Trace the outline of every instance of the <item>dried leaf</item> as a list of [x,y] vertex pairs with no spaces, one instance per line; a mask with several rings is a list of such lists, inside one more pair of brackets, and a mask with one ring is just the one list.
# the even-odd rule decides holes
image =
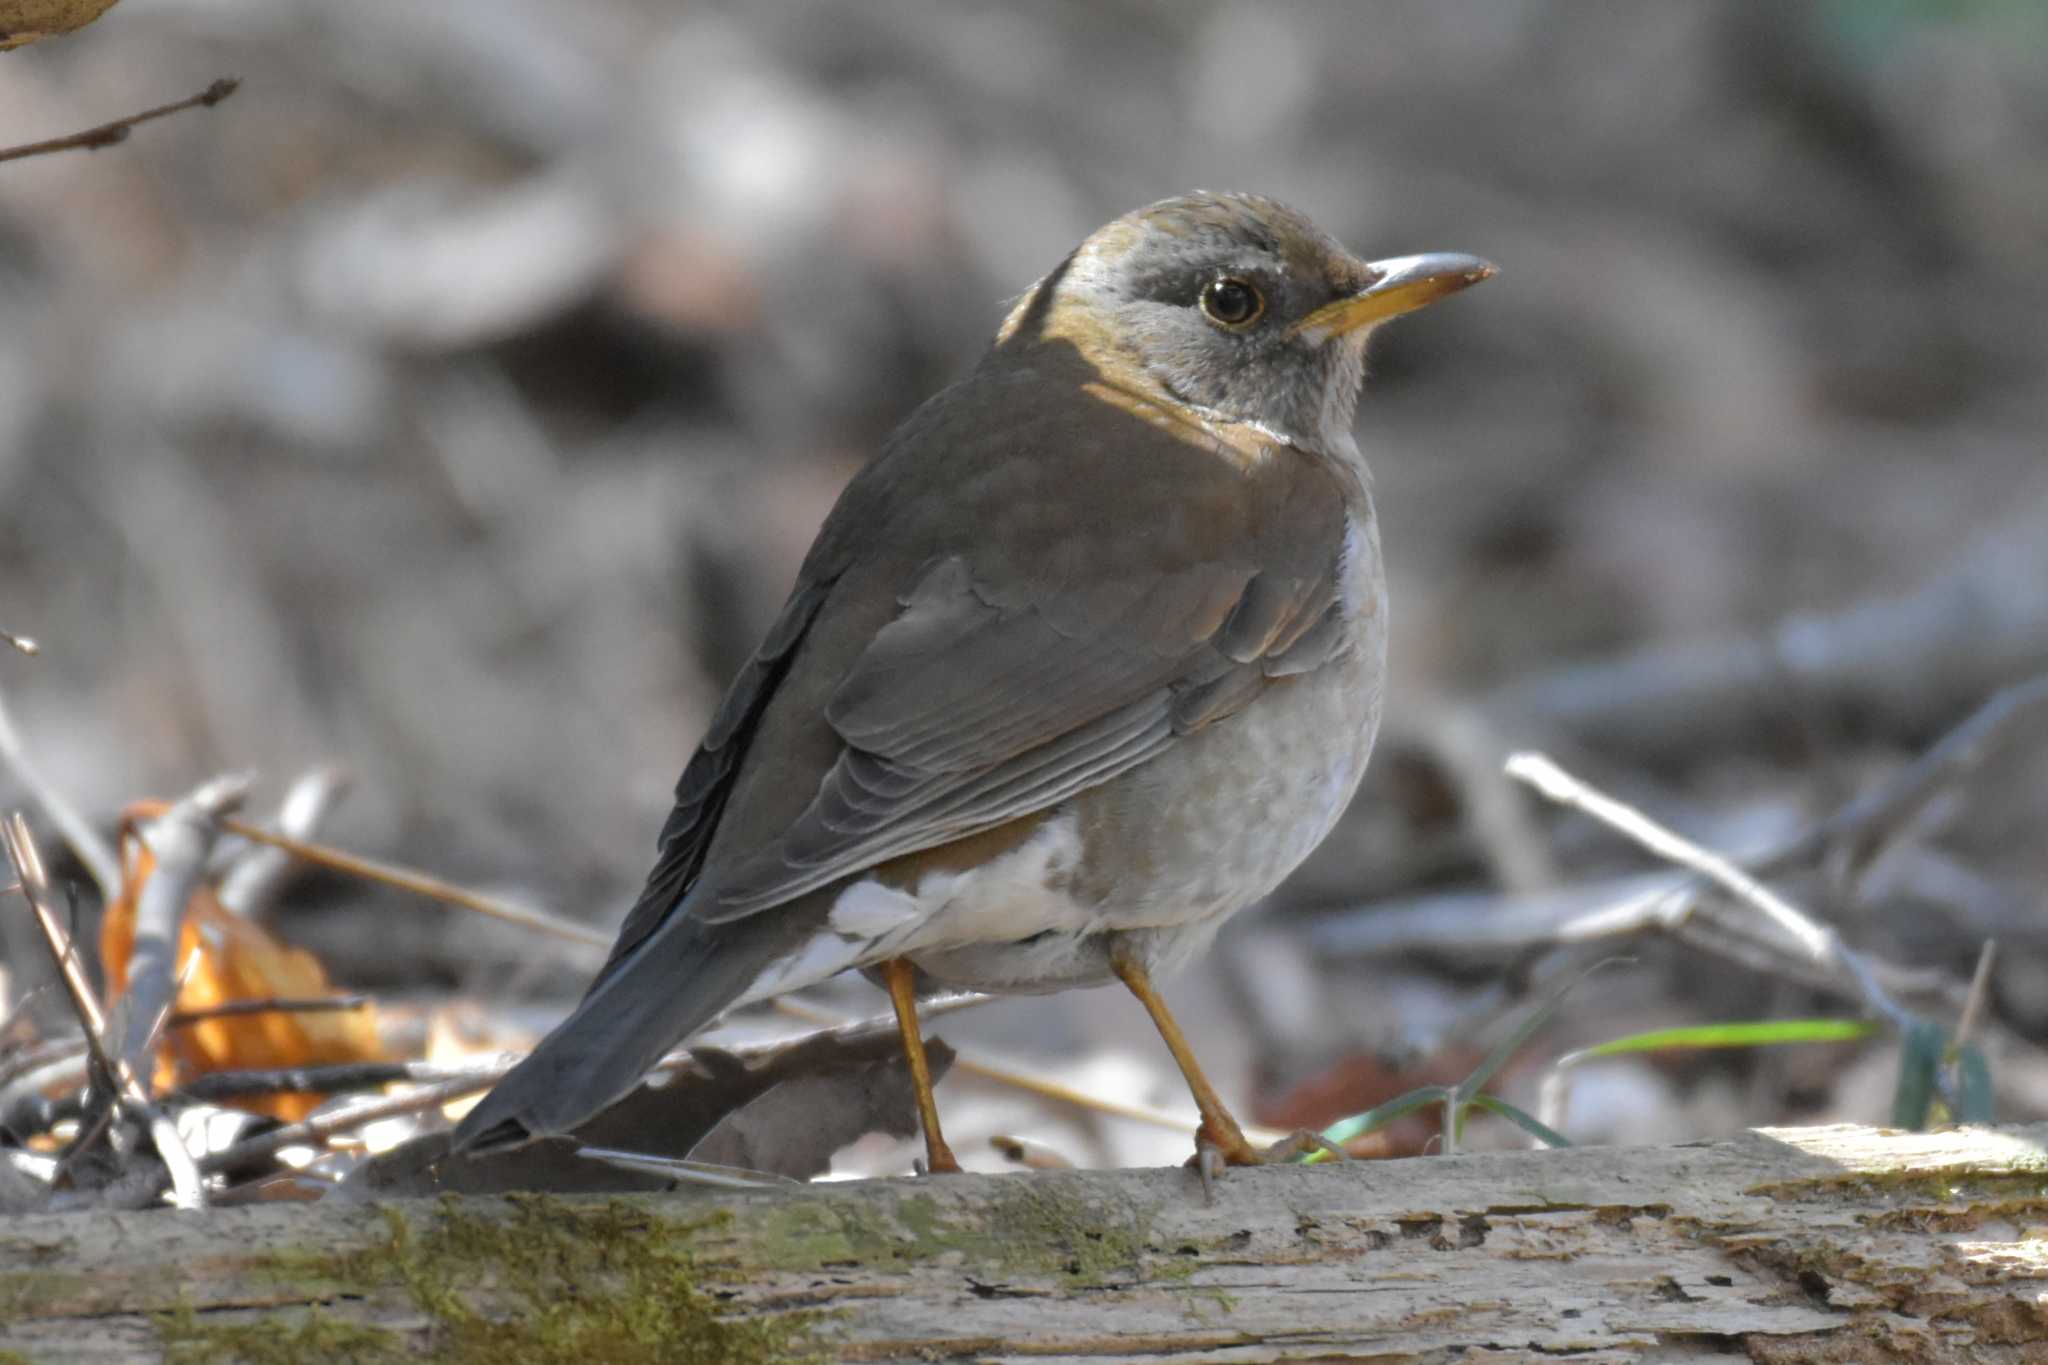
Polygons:
[[82,27],[96,19],[114,4],[117,0],[0,0],[0,51],[8,50]]
[[[373,1008],[312,1012],[273,1011],[200,1020],[164,1030],[154,1081],[160,1092],[196,1077],[216,1071],[303,1066],[382,1059],[384,1054]],[[178,1012],[198,1013],[237,1001],[328,996],[337,993],[321,964],[311,953],[282,943],[257,924],[232,915],[220,905],[211,886],[201,885],[192,894],[181,931],[177,962],[193,964],[175,1000]],[[110,1001],[124,992],[133,948],[136,905],[155,864],[132,815],[122,833],[122,888],[102,920],[101,951]],[[288,1121],[306,1117],[323,1097],[302,1092],[250,1098],[245,1107]]]

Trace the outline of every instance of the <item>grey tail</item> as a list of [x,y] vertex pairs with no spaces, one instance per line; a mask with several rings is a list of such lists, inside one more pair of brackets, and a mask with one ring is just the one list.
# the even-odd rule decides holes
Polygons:
[[516,1147],[539,1138],[565,1135],[627,1094],[661,1057],[741,996],[782,944],[767,930],[775,917],[767,916],[710,927],[678,908],[665,925],[605,971],[579,1005],[462,1120],[453,1134],[452,1151],[479,1154]]

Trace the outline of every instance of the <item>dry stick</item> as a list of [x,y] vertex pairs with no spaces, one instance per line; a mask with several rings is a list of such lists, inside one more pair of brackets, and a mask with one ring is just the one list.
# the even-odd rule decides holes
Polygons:
[[111,122],[58,138],[0,149],[0,162],[77,149],[95,150],[122,142],[137,125],[191,108],[215,106],[230,96],[239,88],[239,78],[228,77],[215,80],[204,90],[187,98],[139,112]]
[[0,1060],[0,1093],[4,1093],[17,1079],[49,1066],[72,1062],[81,1062],[89,1047],[86,1039],[65,1037],[43,1040],[22,1046]]
[[97,886],[103,903],[111,903],[119,893],[121,880],[120,862],[105,840],[41,774],[27,754],[6,708],[4,696],[0,696],[0,768],[10,769],[66,843]]
[[118,1089],[118,1102],[133,1115],[145,1122],[171,1181],[176,1207],[198,1210],[205,1204],[204,1186],[198,1169],[174,1126],[150,1100],[146,1088],[125,1062],[108,1051],[104,1018],[94,1000],[81,965],[59,921],[43,899],[48,886],[38,850],[19,811],[0,822],[0,838],[49,951],[83,1029],[93,1060]]
[[1847,947],[1832,929],[1813,920],[1727,858],[1690,841],[1637,810],[1568,773],[1545,755],[1526,751],[1509,757],[1504,769],[1510,777],[1528,783],[1548,799],[1591,816],[1660,857],[1690,871],[1759,911],[1798,943],[1811,961],[1840,968],[1853,978],[1867,1005],[1902,1029],[1913,1017],[1890,998],[1867,963]]
[[258,1068],[205,1073],[180,1083],[175,1093],[178,1099],[210,1103],[251,1096],[296,1093],[333,1095],[397,1084],[434,1084],[481,1075],[492,1083],[510,1069],[510,1059],[456,1066],[428,1062],[384,1061],[328,1064],[298,1067]]
[[1976,1028],[1986,1003],[1996,955],[1996,940],[1986,940],[1981,948],[1967,997],[1950,1045],[1952,1050],[1960,1050],[1969,1040]]
[[[267,913],[296,865],[290,852],[268,845],[244,850],[227,872],[218,879],[217,899],[224,909],[241,918],[260,919]],[[351,780],[345,771],[330,766],[310,770],[292,783],[273,823],[284,835],[299,839],[310,839],[348,789]]]
[[293,1145],[323,1143],[329,1138],[375,1121],[429,1111],[492,1086],[500,1074],[484,1072],[431,1085],[404,1095],[377,1099],[277,1127],[202,1156],[198,1168],[213,1174]]
[[188,902],[200,881],[218,832],[217,819],[246,799],[250,779],[239,774],[210,780],[140,831],[138,836],[154,857],[154,867],[138,896],[126,989],[113,1006],[123,1021],[120,1045],[123,1059],[139,1078],[149,1076],[155,1025],[170,1011],[178,993],[173,962]]
[[304,861],[334,871],[388,885],[565,940],[601,949],[610,948],[612,936],[573,921],[477,893],[430,875],[345,852],[330,846],[302,840],[236,819],[223,817],[218,822],[222,829],[248,840],[280,849]]
[[353,1011],[369,1007],[372,998],[364,993],[323,997],[295,998],[273,997],[230,1000],[199,1009],[172,1011],[164,1027],[172,1029],[186,1027],[214,1019],[269,1013],[307,1013]]

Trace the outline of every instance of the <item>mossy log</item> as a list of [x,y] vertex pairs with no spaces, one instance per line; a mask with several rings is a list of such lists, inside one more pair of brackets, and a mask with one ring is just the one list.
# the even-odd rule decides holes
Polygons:
[[519,1361],[837,1359],[876,1360],[1449,1361],[2048,1361],[2048,1125],[1917,1134],[1847,1126],[1755,1132],[1735,1141],[1666,1148],[1582,1149],[1231,1171],[1208,1202],[1188,1171],[1057,1172],[833,1184],[762,1193],[255,1205],[207,1211],[26,1216],[0,1226],[0,1350],[33,1361],[392,1359]]

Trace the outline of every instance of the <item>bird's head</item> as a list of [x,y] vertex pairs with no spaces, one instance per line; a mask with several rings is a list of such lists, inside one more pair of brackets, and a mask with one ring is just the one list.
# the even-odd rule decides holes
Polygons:
[[1199,193],[1159,202],[1119,218],[1092,234],[1059,267],[1020,299],[997,336],[997,353],[1046,341],[1067,341],[1111,381],[1144,384],[1212,419],[1255,425],[1290,444],[1331,455],[1354,450],[1350,429],[1362,381],[1365,340],[1375,326],[1492,276],[1496,267],[1474,256],[1441,253],[1363,262],[1294,208],[1255,195]]

